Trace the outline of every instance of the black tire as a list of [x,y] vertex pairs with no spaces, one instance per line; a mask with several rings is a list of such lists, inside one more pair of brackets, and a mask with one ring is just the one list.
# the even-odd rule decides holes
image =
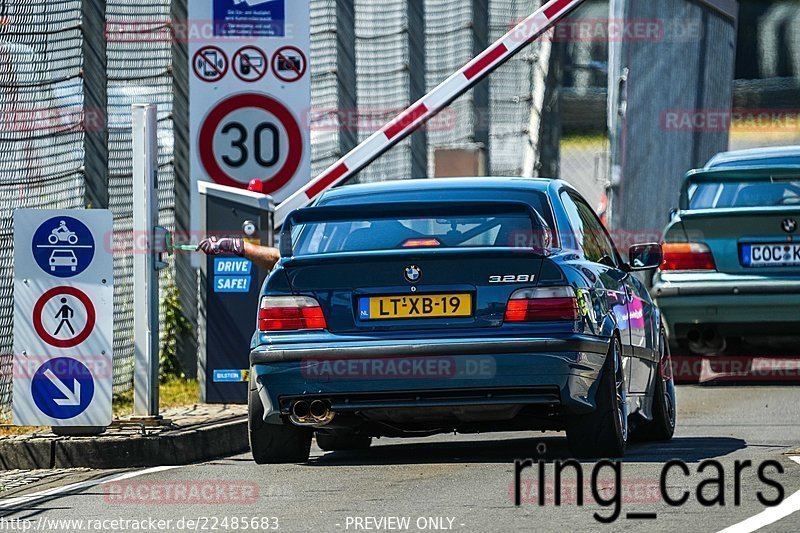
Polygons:
[[571,420],[567,429],[568,446],[576,458],[614,458],[623,456],[626,448],[628,428],[625,396],[626,392],[622,367],[620,339],[613,337],[604,368],[602,369],[596,394],[597,404],[594,412],[576,416]]
[[669,441],[673,438],[676,421],[676,410],[675,387],[672,375],[670,354],[664,330],[660,331],[660,362],[654,388],[653,413],[653,419],[642,424],[636,430],[636,439],[643,441]]
[[256,387],[254,381],[251,380],[248,398],[248,429],[250,446],[254,461],[259,464],[299,463],[305,462],[309,459],[312,434],[311,430],[286,424],[268,424],[263,421],[264,409]]
[[371,446],[372,438],[367,436],[334,432],[325,432],[320,431],[316,432],[316,444],[323,450],[328,451],[341,451],[362,450],[367,449]]

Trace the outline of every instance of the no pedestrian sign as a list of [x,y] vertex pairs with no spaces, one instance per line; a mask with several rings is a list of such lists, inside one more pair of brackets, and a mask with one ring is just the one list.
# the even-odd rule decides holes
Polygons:
[[112,242],[112,216],[108,210],[26,210],[14,212],[14,303],[13,415],[15,424],[31,426],[105,426],[111,422],[111,391],[113,372],[113,260],[110,248],[103,244]]

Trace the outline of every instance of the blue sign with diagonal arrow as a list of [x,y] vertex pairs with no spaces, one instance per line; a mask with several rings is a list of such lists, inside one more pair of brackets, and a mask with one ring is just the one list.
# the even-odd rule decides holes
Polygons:
[[73,418],[84,412],[90,406],[94,393],[94,379],[89,369],[82,363],[70,357],[59,357],[48,361],[41,365],[34,375],[31,384],[31,391],[33,399],[38,408],[46,415],[56,419],[64,420]]

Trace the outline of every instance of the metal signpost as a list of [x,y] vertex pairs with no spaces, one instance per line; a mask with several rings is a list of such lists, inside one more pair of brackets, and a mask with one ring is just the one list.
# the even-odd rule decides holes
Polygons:
[[16,425],[33,426],[106,427],[111,423],[111,408],[113,365],[113,302],[112,213],[107,210],[51,210],[19,209],[14,212],[14,305],[13,420]]
[[[209,21],[201,38],[191,40],[188,51],[190,86],[191,174],[193,181],[205,181],[243,189],[255,178],[263,183],[262,192],[281,202],[310,179],[310,134],[307,122],[311,106],[310,71],[308,60],[310,56],[310,0],[192,0],[189,4],[189,21]],[[193,228],[198,228],[199,201],[197,186],[192,185]]]
[[159,414],[159,306],[158,271],[167,265],[161,261],[160,254],[166,253],[166,234],[158,228],[157,176],[158,172],[157,113],[155,105],[137,104],[132,108],[133,140],[133,187],[134,205],[133,214],[134,292],[134,414],[138,417],[158,418]]

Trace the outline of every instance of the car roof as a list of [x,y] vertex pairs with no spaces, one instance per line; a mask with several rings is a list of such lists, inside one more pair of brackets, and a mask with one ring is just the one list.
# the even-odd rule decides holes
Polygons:
[[320,200],[325,201],[349,197],[398,192],[406,193],[416,191],[420,192],[445,189],[450,190],[467,190],[476,189],[499,190],[532,190],[544,192],[555,180],[543,178],[499,177],[465,177],[463,178],[443,178],[395,180],[343,186],[332,189],[324,193]]
[[773,166],[800,165],[800,146],[778,146],[776,147],[764,147],[725,152],[716,155],[708,162],[705,168],[708,169],[724,167],[726,168],[760,166]]

